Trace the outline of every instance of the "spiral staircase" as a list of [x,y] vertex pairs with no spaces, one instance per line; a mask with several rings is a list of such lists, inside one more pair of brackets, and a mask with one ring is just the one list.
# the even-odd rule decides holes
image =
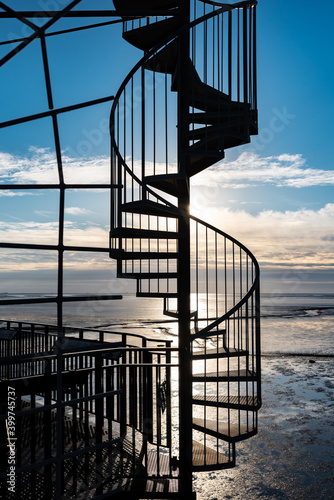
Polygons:
[[224,150],[250,142],[250,136],[257,133],[256,74],[256,2],[251,0],[228,5],[213,1],[142,0],[114,0],[115,8],[130,13],[123,18],[123,37],[129,44],[143,51],[144,55],[124,80],[115,98],[111,114],[112,184],[119,187],[112,191],[110,257],[117,260],[117,277],[137,280],[137,297],[162,298],[164,314],[178,322],[179,330],[179,444],[180,491],[191,492],[191,473],[198,471],[223,469],[235,466],[235,443],[257,434],[257,412],[261,406],[259,316],[259,268],[256,260],[249,250],[231,236],[189,214],[191,178],[224,158]]

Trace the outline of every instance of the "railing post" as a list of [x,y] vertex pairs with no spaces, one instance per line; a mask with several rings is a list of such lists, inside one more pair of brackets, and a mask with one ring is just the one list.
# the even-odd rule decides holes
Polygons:
[[243,95],[243,100],[245,104],[248,102],[248,63],[247,65],[248,59],[248,49],[247,44],[248,46],[247,33],[247,11],[248,9],[244,7],[243,10]]
[[261,386],[261,358],[260,354],[261,350],[260,339],[260,280],[256,288],[255,295],[255,313],[256,343],[256,362],[257,384],[257,392],[258,404],[261,404],[262,399]]
[[[191,494],[192,490],[192,397],[190,335],[190,224],[189,209],[190,201],[188,169],[189,156],[187,156],[188,141],[187,137],[188,127],[189,104],[188,100],[189,92],[189,31],[185,30],[179,38],[178,77],[178,146],[179,172],[184,178],[178,194],[178,206],[181,212],[178,230],[180,235],[179,246],[178,291],[179,354],[179,433],[180,465],[180,490],[184,495]],[[188,26],[190,18],[190,0],[181,1],[179,9],[181,26]]]
[[[99,398],[95,400],[95,444],[100,444],[103,440],[104,414],[104,398]],[[102,394],[103,390],[104,381],[103,378],[103,365],[102,354],[98,353],[95,357],[95,389],[92,395]],[[100,450],[96,450],[96,464],[95,462],[96,470],[97,482],[96,495],[99,495],[103,493],[103,488],[101,482],[103,475],[102,469],[103,467],[103,453],[102,449],[98,449]]]

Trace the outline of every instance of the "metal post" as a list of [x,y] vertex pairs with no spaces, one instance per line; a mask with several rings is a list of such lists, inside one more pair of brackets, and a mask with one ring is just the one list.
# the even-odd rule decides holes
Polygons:
[[[190,328],[190,230],[189,207],[190,202],[189,189],[189,178],[187,172],[188,158],[186,150],[188,145],[187,136],[188,126],[187,117],[189,113],[188,97],[189,93],[188,73],[189,59],[189,31],[184,31],[179,38],[178,77],[178,146],[179,172],[184,178],[178,194],[178,206],[182,214],[179,219],[179,231],[180,235],[179,244],[178,293],[179,351],[179,436],[180,462],[180,491],[185,494],[191,494],[192,490],[192,396],[191,373]],[[180,6],[180,23],[183,27],[189,24],[190,14],[190,0],[184,0]]]

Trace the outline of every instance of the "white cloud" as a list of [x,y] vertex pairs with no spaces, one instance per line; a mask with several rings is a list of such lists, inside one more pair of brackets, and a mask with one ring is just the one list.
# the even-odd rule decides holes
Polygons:
[[[280,187],[291,187],[298,188],[316,186],[334,185],[334,170],[326,170],[308,167],[305,160],[301,154],[282,154],[278,156],[263,157],[251,152],[244,152],[236,160],[230,161],[223,160],[212,168],[192,178],[192,186],[202,186],[238,189],[252,187],[261,184],[270,184]],[[0,152],[0,182],[25,183],[58,183],[57,163],[55,153],[46,148],[30,147],[27,155],[23,156]],[[64,150],[62,158],[65,183],[108,183],[110,179],[110,160],[108,156],[73,158],[69,157]],[[147,162],[148,174],[154,168],[151,164]],[[135,161],[135,171],[141,163]],[[155,165],[158,172],[160,165]]]
[[[20,197],[25,196],[32,196],[36,194],[37,193],[29,192],[24,191],[26,192],[18,191],[20,192],[8,190],[4,191],[5,190],[0,190],[0,197],[7,197],[11,198],[16,196]],[[0,186],[1,188],[1,183]]]
[[[27,155],[18,155],[2,152],[0,152],[0,188],[2,183],[25,184],[57,184],[59,180],[56,157],[55,152],[51,151],[47,148],[42,148],[30,147]],[[76,158],[71,158],[63,151],[62,159],[64,178],[66,183],[108,183],[110,178],[110,159],[106,156],[87,158],[88,157]]]
[[69,207],[65,208],[65,213],[76,216],[81,215],[87,215],[93,213],[89,210],[84,208],[78,207]]
[[55,212],[44,210],[35,210],[34,213],[41,216],[46,217],[50,217],[51,215],[55,215]]
[[[334,217],[334,204],[327,204],[318,211],[302,209],[294,211],[262,211],[255,215],[251,215],[245,210],[234,210],[216,206],[203,210],[202,195],[210,199],[219,194],[222,187],[237,188],[262,184],[271,184],[277,186],[303,187],[334,184],[334,170],[309,169],[302,155],[283,154],[279,156],[263,158],[253,153],[243,153],[234,161],[224,162],[192,179],[192,185],[196,187],[192,195],[194,214],[206,219],[209,223],[220,228],[249,247],[264,266],[293,265],[326,267],[334,264],[332,245],[334,237],[333,223]],[[25,158],[0,152],[0,182],[33,183],[56,183],[58,179],[55,156],[47,149],[30,148],[29,153]],[[0,222],[0,241],[22,243],[57,244],[58,238],[58,222]],[[109,161],[107,157],[79,159],[72,159],[63,155],[66,182],[92,183],[97,182],[108,182],[109,170]],[[88,222],[80,224],[67,221],[65,227],[65,244],[72,245],[108,247],[108,228]],[[92,212],[84,208],[74,206],[66,208],[66,213],[73,216],[87,215]],[[83,265],[80,255],[73,255],[71,265],[78,268]],[[10,266],[21,265],[19,259],[13,259]],[[40,210],[39,215],[50,215],[46,211]],[[31,260],[26,266],[33,265]]]
[[262,265],[275,266],[283,265],[328,267],[334,265],[334,257],[332,243],[334,236],[333,222],[334,218],[334,204],[328,204],[317,211],[304,209],[284,212],[268,210],[252,215],[243,210],[233,210],[226,208],[213,207],[205,210],[205,218],[207,222],[223,230],[244,244],[251,250]]
[[[58,222],[38,222],[34,221],[6,222],[0,221],[0,242],[27,243],[46,245],[56,245],[58,242]],[[64,239],[66,245],[85,246],[93,246],[108,247],[109,241],[109,233],[107,228],[89,223],[76,224],[76,223],[65,221]]]
[[192,179],[192,186],[206,186],[210,187],[217,186],[225,188],[237,189],[254,186],[261,184],[270,184],[280,187],[291,187],[298,188],[316,186],[334,185],[334,170],[326,170],[306,167],[306,161],[301,154],[292,155],[288,154],[283,154],[278,156],[266,157],[261,157],[256,153],[244,152],[235,161],[223,161],[209,170],[202,173]]

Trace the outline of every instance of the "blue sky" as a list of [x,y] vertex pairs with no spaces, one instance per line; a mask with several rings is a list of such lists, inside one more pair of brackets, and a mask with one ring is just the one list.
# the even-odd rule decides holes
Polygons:
[[[332,142],[334,103],[333,29],[334,3],[328,2],[258,0],[258,86],[259,136],[252,139],[252,143],[227,152],[225,160],[192,180],[192,212],[236,237],[252,250],[260,261],[265,291],[333,291],[334,191],[334,170],[332,156]],[[79,102],[115,94],[123,79],[142,54],[121,39],[121,25],[47,38],[55,108]],[[110,102],[59,116],[60,136],[67,181],[106,182],[109,177],[109,147],[108,122]],[[51,121],[47,118],[36,122],[0,130],[0,182],[57,182]],[[1,240],[22,242],[28,240],[55,243],[57,239],[58,193],[32,192],[0,193]],[[0,122],[48,109],[39,41],[35,41],[1,68]],[[82,194],[72,191],[66,197],[66,241],[108,246],[109,202],[107,193],[87,192]],[[33,253],[1,250],[0,255],[0,271],[4,288],[16,287],[14,276],[25,276],[28,289],[32,273],[41,273],[40,287],[44,288],[42,276],[52,274],[56,264],[54,256],[45,253],[40,264]],[[100,280],[105,269],[110,284],[114,274],[114,264],[93,254],[84,259],[74,254],[68,256],[68,268],[79,274],[83,268],[89,268]],[[1,40],[28,35],[31,31],[18,21],[1,21]],[[11,0],[10,6],[20,9],[40,9],[57,4],[61,7],[67,3],[63,0],[51,1]],[[86,0],[77,8],[112,8],[112,2],[102,0],[94,2]],[[84,22],[65,19],[55,25],[55,31]],[[9,51],[12,45],[0,46],[0,57]],[[85,287],[89,286],[85,271]]]

